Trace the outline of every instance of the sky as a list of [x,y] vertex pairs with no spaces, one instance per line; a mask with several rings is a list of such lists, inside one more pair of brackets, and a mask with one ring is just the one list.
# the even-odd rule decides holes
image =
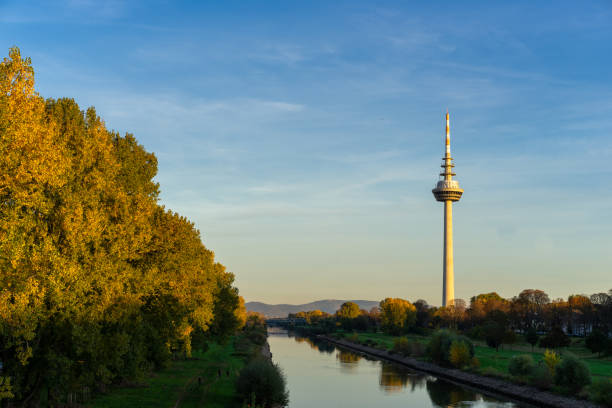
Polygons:
[[160,203],[194,221],[205,244],[236,277],[236,284],[245,300],[272,303],[302,303],[326,298],[379,300],[386,297],[424,299],[435,306],[441,304],[443,207],[432,195],[444,150],[444,114],[450,110],[452,150],[458,179],[466,192],[454,206],[455,292],[458,299],[492,291],[509,298],[526,288],[541,288],[553,298],[612,289],[612,139],[612,3],[605,1],[422,2],[296,1],[225,1],[221,2],[62,0],[51,2],[0,0],[0,57],[13,45],[32,58],[38,92],[45,97],[73,97],[83,109],[94,105],[109,129],[131,133],[159,159]]

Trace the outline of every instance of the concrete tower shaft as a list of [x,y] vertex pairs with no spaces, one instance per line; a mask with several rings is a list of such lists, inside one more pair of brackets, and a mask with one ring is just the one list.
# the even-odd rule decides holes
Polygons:
[[440,202],[444,202],[444,232],[443,267],[443,291],[442,302],[443,306],[447,306],[454,298],[454,273],[453,250],[452,213],[452,203],[460,200],[464,190],[460,188],[458,181],[452,179],[456,174],[452,172],[453,167],[450,149],[450,134],[449,115],[447,111],[446,116],[446,133],[445,146],[446,150],[442,165],[443,171],[440,175],[441,179],[438,182],[436,186],[432,191],[436,200]]

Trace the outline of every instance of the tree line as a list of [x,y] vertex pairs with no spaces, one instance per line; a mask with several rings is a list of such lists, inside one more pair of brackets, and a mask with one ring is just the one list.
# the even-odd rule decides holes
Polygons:
[[214,253],[203,245],[199,232],[189,220],[159,204],[159,185],[154,180],[158,168],[155,154],[146,151],[130,133],[124,135],[108,130],[93,107],[83,111],[72,98],[45,99],[36,93],[31,59],[22,57],[18,48],[13,48],[0,64],[0,397],[33,404],[42,397],[51,402],[65,402],[84,390],[102,390],[108,385],[138,380],[151,370],[165,366],[174,357],[190,355],[192,342],[228,336],[245,322],[244,303],[233,284],[234,276],[215,260]]
[[568,335],[587,336],[586,346],[596,353],[612,354],[612,340],[608,337],[612,331],[612,289],[607,293],[598,293],[590,295],[572,295],[565,299],[551,299],[544,291],[535,289],[526,289],[510,299],[505,299],[494,292],[476,295],[471,298],[469,304],[461,299],[456,299],[445,307],[429,306],[425,300],[418,300],[413,303],[405,299],[389,298],[382,300],[378,306],[368,311],[359,309],[357,303],[345,302],[334,315],[327,314],[318,310],[298,313],[291,316],[305,319],[306,322],[322,331],[332,331],[339,327],[349,330],[381,330],[390,334],[398,335],[410,332],[423,334],[427,329],[448,328],[463,332],[471,337],[485,340],[491,347],[498,348],[505,343],[515,343],[517,334],[523,334],[529,343],[543,347],[554,348],[569,345]]

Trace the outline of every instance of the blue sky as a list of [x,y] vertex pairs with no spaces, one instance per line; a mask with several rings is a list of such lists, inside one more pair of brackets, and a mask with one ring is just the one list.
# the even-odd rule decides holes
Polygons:
[[34,61],[38,91],[45,97],[74,97],[82,108],[94,105],[110,129],[132,133],[158,157],[162,203],[193,220],[219,261],[236,274],[236,282],[244,298],[272,303],[298,303],[324,298],[355,298],[376,300],[390,296],[441,304],[442,207],[431,195],[443,153],[444,112],[450,110],[453,153],[465,197],[454,207],[456,296],[463,298],[493,290],[509,298],[525,288],[542,288],[553,298],[576,293],[593,293],[612,289],[612,181],[612,69],[612,6],[608,1],[556,2],[287,2],[56,1],[44,2],[0,0],[0,50],[16,45]]

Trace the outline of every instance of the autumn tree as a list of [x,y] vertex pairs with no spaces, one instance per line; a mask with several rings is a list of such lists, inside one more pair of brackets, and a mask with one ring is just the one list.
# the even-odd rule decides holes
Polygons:
[[510,307],[511,315],[516,326],[517,327],[524,331],[531,327],[537,327],[542,325],[544,321],[544,308],[550,301],[548,296],[543,290],[525,289],[518,296],[513,298]]
[[214,254],[203,245],[199,234],[191,221],[158,205],[159,186],[154,180],[157,170],[157,159],[130,134],[121,135],[108,129],[93,107],[83,111],[73,99],[44,100],[34,91],[34,72],[29,58],[22,58],[18,48],[13,48],[0,64],[0,247],[0,358],[3,366],[2,392],[27,405],[29,401],[37,401],[42,390],[48,390],[48,401],[52,405],[84,387],[142,377],[149,369],[165,365],[173,353],[189,353],[194,331],[227,335],[245,323],[244,303],[233,286],[233,276],[214,260]]
[[341,306],[337,312],[337,317],[341,319],[353,319],[360,315],[360,308],[356,303],[352,302],[344,302]]
[[398,298],[386,298],[380,302],[379,306],[380,310],[381,325],[384,331],[394,334],[399,334],[415,324],[416,320],[416,307],[406,300]]

